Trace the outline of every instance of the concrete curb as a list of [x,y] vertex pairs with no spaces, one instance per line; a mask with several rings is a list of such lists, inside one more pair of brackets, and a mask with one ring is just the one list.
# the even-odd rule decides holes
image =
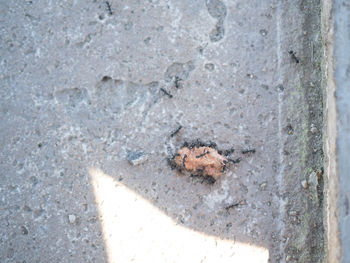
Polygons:
[[350,87],[350,54],[347,49],[350,45],[350,27],[349,23],[350,15],[350,4],[346,1],[336,0],[332,1],[328,0],[323,0],[323,14],[322,21],[325,49],[325,97],[325,145],[326,165],[327,183],[326,187],[327,191],[327,207],[326,211],[327,233],[328,244],[327,247],[327,262],[350,262],[350,251],[345,248],[350,248],[350,236],[346,234],[350,232],[349,200],[349,186],[350,182],[349,171],[350,170],[349,155],[350,142],[349,137],[350,123],[348,119],[349,112],[350,94],[349,85]]

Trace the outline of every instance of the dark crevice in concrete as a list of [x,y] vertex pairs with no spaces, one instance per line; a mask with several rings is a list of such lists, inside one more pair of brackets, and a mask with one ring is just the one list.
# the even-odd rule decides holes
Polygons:
[[322,73],[321,68],[322,54],[321,27],[321,5],[319,0],[307,1],[302,0],[301,3],[301,8],[304,14],[305,19],[303,29],[307,34],[303,41],[303,51],[302,56],[308,60],[308,65],[304,69],[302,79],[302,86],[304,91],[304,95],[308,106],[308,121],[310,129],[308,136],[308,152],[306,160],[306,168],[311,168],[316,174],[317,180],[316,195],[319,202],[308,202],[310,218],[309,223],[309,230],[306,243],[310,251],[310,262],[323,262],[325,249],[323,213],[324,207],[324,181],[323,162],[324,158],[323,149],[323,138],[322,134],[323,120],[323,92],[321,87]]
[[[289,50],[291,67],[298,72],[300,79],[298,91],[300,92],[300,99],[303,100],[303,111],[297,110],[296,117],[292,117],[292,122],[297,122],[298,125],[294,124],[294,131],[291,135],[298,136],[297,140],[300,144],[299,148],[294,149],[294,154],[300,155],[300,163],[296,174],[290,174],[290,176],[301,178],[305,177],[307,184],[300,184],[296,187],[288,186],[288,190],[291,197],[286,204],[287,211],[292,211],[287,218],[286,232],[288,237],[285,247],[288,262],[308,262],[312,263],[323,262],[324,258],[324,219],[323,215],[324,211],[323,146],[322,132],[323,122],[323,92],[321,87],[322,73],[321,69],[322,53],[320,14],[321,6],[319,0],[306,1],[302,0],[298,2],[300,11],[303,15],[302,41],[299,50],[297,43],[294,43],[296,50]],[[294,229],[295,233],[290,233]]]

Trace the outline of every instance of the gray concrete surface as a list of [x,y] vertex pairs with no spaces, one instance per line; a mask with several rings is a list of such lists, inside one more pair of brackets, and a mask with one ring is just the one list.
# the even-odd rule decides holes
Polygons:
[[336,1],[324,1],[323,22],[323,31],[325,42],[325,55],[326,61],[325,74],[327,78],[325,82],[326,92],[326,127],[325,146],[327,159],[327,172],[328,176],[327,197],[327,225],[328,247],[327,254],[328,262],[350,262],[350,242],[349,189],[350,180],[349,173],[349,129],[349,103],[350,95],[349,91],[350,77],[350,56],[348,49],[350,42],[350,5],[348,1]]
[[[110,1],[110,11],[104,1],[1,1],[1,48],[0,203],[0,257],[2,262],[148,262],[155,257],[161,262],[183,262],[193,254],[193,262],[246,262],[249,255],[251,262],[322,262],[324,250],[323,209],[322,114],[320,9],[319,1],[208,1]],[[236,148],[231,158],[243,158],[240,163],[231,165],[227,172],[213,185],[172,170],[166,160],[184,143],[198,138],[205,142],[215,141],[220,149]],[[136,152],[143,152],[148,158],[128,160],[128,156],[140,156]],[[245,155],[239,151],[254,147],[257,153]],[[169,136],[180,124],[184,127],[174,137]],[[180,246],[188,240],[196,240],[190,246]],[[299,64],[289,53],[295,50]],[[173,96],[166,96],[161,88]],[[122,246],[125,250],[115,253]]]

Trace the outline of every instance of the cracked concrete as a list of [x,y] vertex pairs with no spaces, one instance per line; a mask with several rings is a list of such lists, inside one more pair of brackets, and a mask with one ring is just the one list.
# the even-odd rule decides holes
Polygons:
[[[109,237],[128,248],[128,241],[118,240],[118,232],[110,235],[104,225],[111,221],[121,232],[126,221],[112,206],[127,209],[128,205],[119,200],[98,197],[99,183],[94,182],[91,172],[105,176],[111,192],[134,194],[141,212],[129,211],[138,228],[132,239],[138,241],[138,234],[147,241],[139,244],[140,254],[144,244],[156,242],[149,233],[146,227],[135,219],[144,217],[144,222],[159,222],[153,215],[141,213],[144,206],[158,211],[165,225],[174,224],[181,229],[176,239],[189,238],[187,232],[204,235],[218,245],[224,239],[231,245],[209,246],[202,250],[193,243],[193,250],[177,254],[179,244],[171,243],[171,235],[165,248],[150,247],[151,255],[161,256],[160,262],[182,262],[186,255],[192,255],[194,262],[222,262],[228,261],[247,262],[234,257],[245,246],[266,251],[269,259],[257,256],[254,262],[323,262],[323,173],[312,177],[311,187],[303,187],[303,182],[322,169],[322,134],[311,129],[322,130],[322,92],[320,84],[320,54],[319,5],[317,1],[227,1],[221,0],[185,1],[109,1],[110,7],[103,1],[25,1],[17,2],[1,1],[1,61],[0,190],[0,256],[6,262],[111,262]],[[236,149],[231,158],[242,158],[242,162],[233,164],[214,184],[206,184],[201,178],[188,176],[171,169],[167,161],[183,144],[197,139],[216,143],[219,149]],[[118,261],[148,262],[148,253],[139,255],[134,251]],[[139,152],[148,158],[132,166],[129,154]],[[102,208],[111,202],[114,219],[108,219]],[[301,61],[297,64],[289,54],[291,49]],[[242,154],[246,149],[255,149],[254,153]],[[171,135],[181,125],[181,130]]]

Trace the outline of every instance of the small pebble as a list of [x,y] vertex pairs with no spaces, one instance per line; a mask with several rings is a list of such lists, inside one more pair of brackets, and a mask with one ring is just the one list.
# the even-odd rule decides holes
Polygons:
[[262,29],[261,28],[260,33],[262,36],[266,36],[268,32],[266,31],[268,30]]
[[282,92],[284,91],[284,89],[283,85],[279,85],[276,87],[277,91]]
[[309,176],[308,185],[314,189],[315,190],[317,189],[318,181],[318,180],[316,172],[312,172]]
[[136,166],[141,164],[147,161],[148,157],[144,152],[138,151],[134,151],[136,152],[130,152],[127,157],[128,161],[134,166]]
[[293,210],[289,212],[289,215],[294,216],[298,215],[297,214],[297,212]]
[[313,126],[314,127],[311,127],[310,131],[312,131],[310,132],[314,134],[318,133],[318,129],[317,128]]
[[260,183],[260,188],[261,190],[265,190],[267,185],[267,183],[265,182],[261,184]]
[[23,235],[27,235],[28,234],[28,230],[25,226],[21,226],[21,232]]
[[308,184],[307,180],[303,180],[302,182],[301,180],[301,184],[304,189],[307,189],[308,188]]
[[68,217],[69,223],[74,224],[76,221],[76,216],[72,214],[70,215],[68,215]]
[[205,65],[205,69],[207,69],[209,71],[213,71],[215,67],[216,66],[212,63],[208,63],[206,64]]
[[149,45],[149,44],[151,40],[151,39],[152,38],[148,37],[144,39],[144,43],[147,45]]
[[250,73],[249,74],[248,72],[247,77],[251,79],[256,79],[256,76],[254,74]]

